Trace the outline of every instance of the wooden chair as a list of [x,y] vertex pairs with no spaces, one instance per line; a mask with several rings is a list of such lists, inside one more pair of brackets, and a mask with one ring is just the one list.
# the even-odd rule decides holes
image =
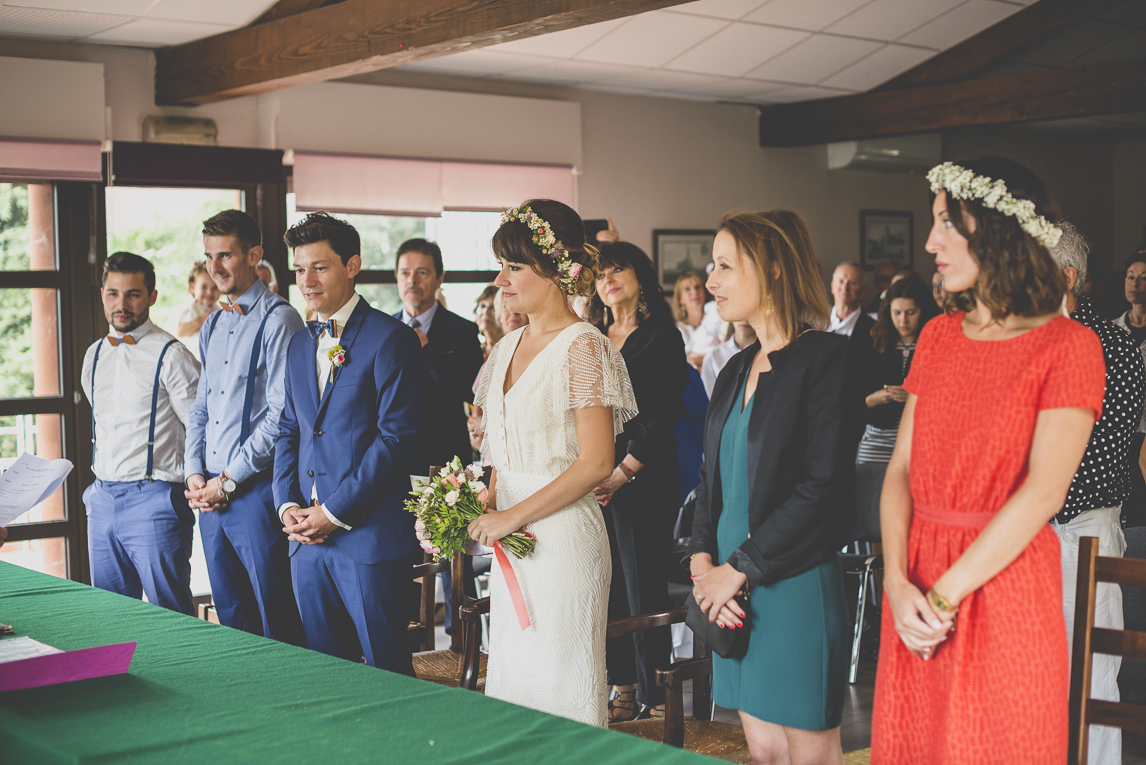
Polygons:
[[1146,632],[1104,629],[1094,627],[1096,588],[1098,581],[1146,588],[1146,560],[1098,557],[1099,541],[1093,537],[1081,537],[1079,547],[1079,563],[1075,607],[1069,704],[1069,740],[1068,765],[1085,765],[1088,760],[1088,731],[1091,724],[1103,725],[1146,733],[1146,706],[1122,702],[1110,702],[1090,698],[1093,653],[1111,654],[1136,659],[1146,659]]
[[[694,637],[694,658],[678,661],[656,672],[656,683],[666,689],[665,719],[654,718],[613,724],[610,729],[732,762],[748,764],[752,762],[742,728],[737,725],[710,721],[711,685],[706,679],[712,675],[712,660],[705,645]],[[489,598],[466,603],[461,609],[461,618],[467,634],[461,687],[477,690],[475,667],[479,653],[477,636],[481,614],[489,611]],[[640,615],[608,623],[606,638],[611,639],[650,629],[684,622],[687,614],[686,608],[666,612]],[[684,717],[684,683],[693,679],[693,717]]]

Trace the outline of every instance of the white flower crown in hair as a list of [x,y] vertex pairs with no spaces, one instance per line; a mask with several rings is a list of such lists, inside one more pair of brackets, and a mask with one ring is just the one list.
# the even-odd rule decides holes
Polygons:
[[527,206],[522,208],[508,208],[502,212],[502,224],[517,221],[525,224],[533,233],[532,240],[541,250],[542,254],[548,255],[553,261],[558,271],[561,288],[568,294],[574,294],[574,286],[583,266],[578,263],[573,263],[564,245],[556,239],[549,224]]
[[932,168],[927,175],[932,194],[944,190],[958,200],[977,200],[985,207],[993,209],[1017,220],[1022,229],[1048,249],[1054,249],[1062,235],[1062,231],[1037,212],[1033,201],[1013,197],[1008,191],[1004,180],[977,175],[970,170],[951,162],[946,162]]

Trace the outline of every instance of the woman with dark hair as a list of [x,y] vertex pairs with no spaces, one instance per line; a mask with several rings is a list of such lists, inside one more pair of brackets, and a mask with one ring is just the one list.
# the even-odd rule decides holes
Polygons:
[[[730,360],[716,380],[706,422],[705,461],[696,495],[690,563],[696,604],[724,629],[748,629],[746,653],[740,658],[713,657],[714,701],[722,707],[738,709],[753,761],[797,765],[843,765],[840,734],[848,666],[848,611],[838,550],[841,545],[842,494],[853,455],[846,452],[848,342],[845,337],[814,329],[828,325],[829,308],[807,227],[796,213],[780,211],[726,215],[713,244],[714,268],[707,283],[726,322],[749,321],[758,339]],[[742,610],[733,597],[745,587],[748,608]]]
[[1065,278],[1049,252],[1062,234],[1052,223],[1042,182],[1024,166],[1004,159],[983,159],[932,168],[933,224],[926,246],[943,275],[950,313],[933,319],[921,332],[905,387],[908,394],[882,492],[881,521],[886,593],[873,716],[871,763],[1061,763],[1067,758],[1069,665],[1062,611],[1060,544],[1048,521],[1061,510],[1103,403],[1105,368],[1101,344],[1093,331],[1062,315]]
[[[682,339],[663,296],[650,258],[635,245],[625,242],[602,243],[594,306],[605,318],[600,328],[624,359],[636,398],[638,412],[615,441],[615,471],[595,489],[608,521],[615,574],[609,600],[609,620],[667,609],[672,532],[679,505],[679,471],[674,430],[681,417],[689,373]],[[652,714],[651,708],[663,706],[664,690],[655,684],[655,672],[670,661],[671,637],[667,627],[612,640],[607,647],[608,674],[615,688],[609,718],[618,722]]]
[[494,465],[486,514],[470,523],[469,535],[487,547],[522,527],[535,535],[538,547],[528,556],[510,561],[501,554],[495,556],[490,583],[490,646],[485,695],[592,725],[606,725],[605,637],[611,564],[608,534],[593,492],[614,470],[614,440],[635,412],[635,400],[622,357],[600,332],[571,312],[567,296],[590,293],[596,280],[597,250],[586,242],[582,220],[570,207],[553,200],[532,200],[506,211],[491,244],[501,267],[495,283],[502,288],[506,310],[527,315],[530,323],[506,335],[489,355],[475,402],[484,410],[482,452]]

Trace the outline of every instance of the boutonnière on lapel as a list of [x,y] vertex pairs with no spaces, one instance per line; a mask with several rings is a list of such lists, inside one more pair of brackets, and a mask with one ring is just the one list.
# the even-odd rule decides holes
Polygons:
[[340,344],[337,344],[328,350],[328,358],[332,364],[329,381],[327,381],[332,383],[334,379],[335,370],[344,366],[348,363],[348,354],[347,349]]

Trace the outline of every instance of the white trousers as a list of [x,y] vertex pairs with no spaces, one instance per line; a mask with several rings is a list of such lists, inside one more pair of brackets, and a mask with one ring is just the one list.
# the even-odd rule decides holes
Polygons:
[[[1126,541],[1120,525],[1120,507],[1092,509],[1082,513],[1064,524],[1051,523],[1060,539],[1063,582],[1063,602],[1069,647],[1073,639],[1075,603],[1080,537],[1089,536],[1099,538],[1099,555],[1106,557],[1123,557],[1126,549]],[[1090,725],[1088,765],[1122,765],[1122,738],[1120,728]],[[1098,700],[1119,701],[1117,680],[1122,657],[1095,653],[1093,657],[1091,697]],[[1122,592],[1118,584],[1098,583],[1096,592],[1095,627],[1122,629],[1124,625]]]

